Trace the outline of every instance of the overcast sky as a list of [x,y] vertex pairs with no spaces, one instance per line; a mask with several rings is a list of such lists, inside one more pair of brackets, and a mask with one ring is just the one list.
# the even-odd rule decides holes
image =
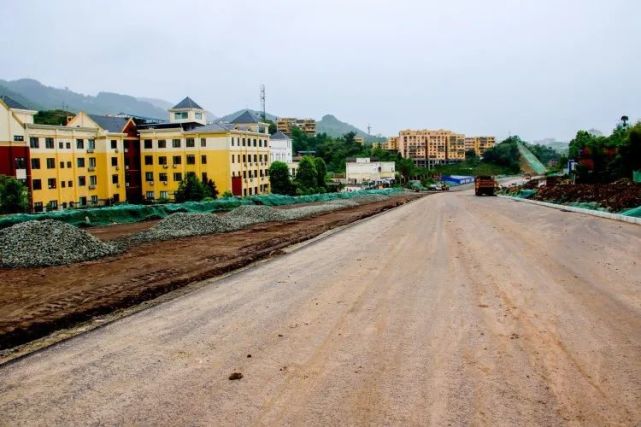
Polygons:
[[580,127],[609,131],[624,112],[634,120],[641,118],[641,5],[640,0],[417,0],[413,1],[341,0],[307,1],[302,0],[148,1],[63,1],[0,0],[2,20],[0,40],[0,78],[11,80],[28,76],[48,85],[94,95],[101,90],[178,102],[187,94],[218,116],[246,107],[259,109],[259,85],[267,85],[267,111],[276,114],[319,118],[328,112],[363,129],[371,123],[373,133],[392,135],[405,128],[447,128],[466,134],[517,134],[529,140],[551,137],[569,140]]

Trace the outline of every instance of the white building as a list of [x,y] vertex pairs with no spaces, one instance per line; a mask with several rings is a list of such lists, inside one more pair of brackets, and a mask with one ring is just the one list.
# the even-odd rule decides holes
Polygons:
[[364,182],[390,181],[395,179],[395,162],[389,162],[371,161],[370,158],[357,158],[352,161],[348,161],[346,164],[346,180],[348,184],[360,184]]
[[279,131],[270,136],[271,144],[270,148],[271,152],[271,162],[280,161],[286,163],[292,163],[292,142],[291,138],[282,132]]

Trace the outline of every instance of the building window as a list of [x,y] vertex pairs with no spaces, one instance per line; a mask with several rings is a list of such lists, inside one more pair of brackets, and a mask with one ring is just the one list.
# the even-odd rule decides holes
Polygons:
[[167,165],[167,157],[165,156],[160,156],[158,159],[159,166],[160,165]]
[[144,148],[147,149],[152,149],[152,140],[144,140]]
[[59,144],[59,149],[63,149],[64,147],[64,142],[60,141]]
[[234,137],[231,137],[231,146],[234,146]]
[[97,176],[93,175],[89,177],[89,183],[92,187],[93,186],[97,185]]
[[174,115],[174,116],[176,120],[180,120],[187,119],[188,117],[188,113],[186,112],[176,112]]
[[118,166],[118,158],[116,157],[111,157],[111,166],[115,166],[114,167]]
[[167,173],[159,173],[159,181],[163,182],[167,182],[168,180]]
[[164,140],[158,140],[158,148],[164,148],[162,149],[166,148],[166,140],[162,139]]
[[195,147],[195,143],[194,138],[187,138],[186,141],[186,146],[187,148],[191,148]]
[[195,114],[195,118],[199,120],[203,119],[202,118],[202,113],[200,112],[196,112]]
[[23,142],[24,140],[24,136],[16,135],[14,135],[14,142]]
[[47,169],[55,169],[55,158],[47,158],[46,161]]
[[60,164],[60,168],[64,168],[65,166],[65,162],[61,161]]
[[257,145],[257,141],[254,137],[253,142],[253,147],[256,147]]
[[149,200],[153,200],[154,198],[154,192],[152,191],[147,191],[146,194],[146,199]]
[[58,202],[55,200],[53,200],[48,203],[48,209],[51,210],[56,210],[58,207]]
[[96,167],[96,158],[89,158],[89,169],[95,169]]
[[246,140],[243,136],[242,141],[242,146],[245,146],[246,144]]
[[115,149],[119,148],[117,146],[117,140],[111,140],[111,149]]
[[49,149],[53,149],[54,147],[54,139],[52,138],[45,138],[45,148]]
[[193,155],[187,155],[186,158],[186,164],[190,165],[194,165],[195,163],[195,156]]
[[81,158],[77,158],[77,167],[80,168],[84,168],[85,166],[85,159],[80,157]]
[[86,177],[84,176],[79,176],[78,179],[78,186],[80,187],[84,187],[86,184]]
[[118,184],[119,179],[118,174],[113,174],[112,177],[112,183],[114,184]]
[[79,149],[84,149],[84,140],[82,139],[77,139],[76,142],[76,148]]
[[90,150],[95,150],[95,140],[93,139],[88,139],[88,145],[87,149]]
[[73,187],[73,181],[69,180],[68,183],[68,187],[71,188]]
[[51,189],[55,189],[56,187],[56,179],[54,178],[49,178],[48,181],[48,188]]
[[87,204],[87,198],[83,196],[84,197],[80,197],[79,202],[80,205],[82,206],[86,206]]
[[42,184],[40,179],[36,179],[32,180],[32,186],[33,190],[41,190],[42,188]]
[[174,173],[173,177],[175,182],[181,182],[182,180],[182,174],[180,173]]
[[149,155],[146,155],[145,158],[145,165],[153,165],[153,156]]
[[32,158],[31,161],[31,168],[34,169],[40,169],[40,159],[38,158]]
[[153,172],[146,172],[145,175],[145,180],[149,182],[153,182]]
[[207,164],[207,156],[205,155],[201,155],[201,164]]
[[181,146],[181,140],[179,139],[173,139],[172,142],[172,147],[175,148],[180,148]]
[[66,142],[66,149],[71,149],[71,142]]
[[98,203],[98,196],[96,195],[92,195],[91,198],[91,203],[95,205],[96,204]]
[[39,148],[39,138],[35,137],[30,137],[30,148]]
[[208,176],[206,172],[203,172],[201,175],[201,180],[203,183],[207,183],[208,179]]
[[182,162],[182,157],[180,156],[173,156],[173,158],[172,160],[174,165],[180,165]]
[[61,183],[61,188],[66,188],[66,181],[62,180]]
[[201,147],[206,147],[206,138],[201,138]]

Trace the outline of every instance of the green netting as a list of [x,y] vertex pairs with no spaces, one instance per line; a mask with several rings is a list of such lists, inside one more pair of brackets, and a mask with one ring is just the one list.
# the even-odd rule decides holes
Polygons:
[[639,171],[633,171],[633,181],[637,183],[641,183],[641,170],[637,170]]
[[515,197],[527,199],[534,195],[537,191],[533,189],[522,189],[518,191],[518,192],[515,196]]
[[533,153],[526,147],[521,143],[517,143],[518,149],[521,155],[532,169],[539,175],[543,175],[548,170]]
[[124,204],[110,207],[79,209],[72,209],[35,214],[14,214],[0,217],[0,229],[19,223],[32,220],[54,219],[78,226],[92,226],[131,223],[152,219],[160,219],[177,212],[212,212],[230,210],[241,205],[252,204],[259,204],[273,206],[329,201],[337,199],[348,199],[378,194],[383,195],[389,195],[403,190],[394,188],[379,190],[366,190],[354,192],[317,194],[301,196],[291,196],[271,194],[244,198],[226,198],[208,201],[160,204],[154,205],[142,205]]
[[571,203],[563,203],[566,205],[574,207],[592,210],[600,211],[605,212],[610,212],[605,208],[598,203],[596,202],[573,202]]
[[641,218],[641,206],[638,207],[630,209],[620,212],[622,215],[634,217]]

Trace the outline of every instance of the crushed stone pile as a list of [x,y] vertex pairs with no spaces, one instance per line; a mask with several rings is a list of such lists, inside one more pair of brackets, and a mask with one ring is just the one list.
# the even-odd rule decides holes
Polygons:
[[101,241],[87,232],[72,225],[57,220],[47,220],[25,222],[0,230],[0,267],[32,267],[61,265],[84,261],[115,254],[119,251],[115,246]]
[[352,207],[359,206],[359,204],[357,201],[350,199],[336,199],[329,202],[327,203],[332,205],[336,205],[342,208],[343,207]]
[[370,194],[368,195],[358,196],[354,199],[357,203],[362,204],[388,200],[389,196],[378,194]]
[[234,209],[225,215],[224,218],[228,225],[233,229],[239,229],[256,223],[276,221],[285,221],[289,218],[282,211],[268,206],[244,205]]
[[127,244],[148,242],[149,241],[162,240],[223,232],[229,231],[230,227],[224,219],[219,216],[213,214],[193,213],[176,213],[168,216],[149,229],[136,234],[127,239]]

